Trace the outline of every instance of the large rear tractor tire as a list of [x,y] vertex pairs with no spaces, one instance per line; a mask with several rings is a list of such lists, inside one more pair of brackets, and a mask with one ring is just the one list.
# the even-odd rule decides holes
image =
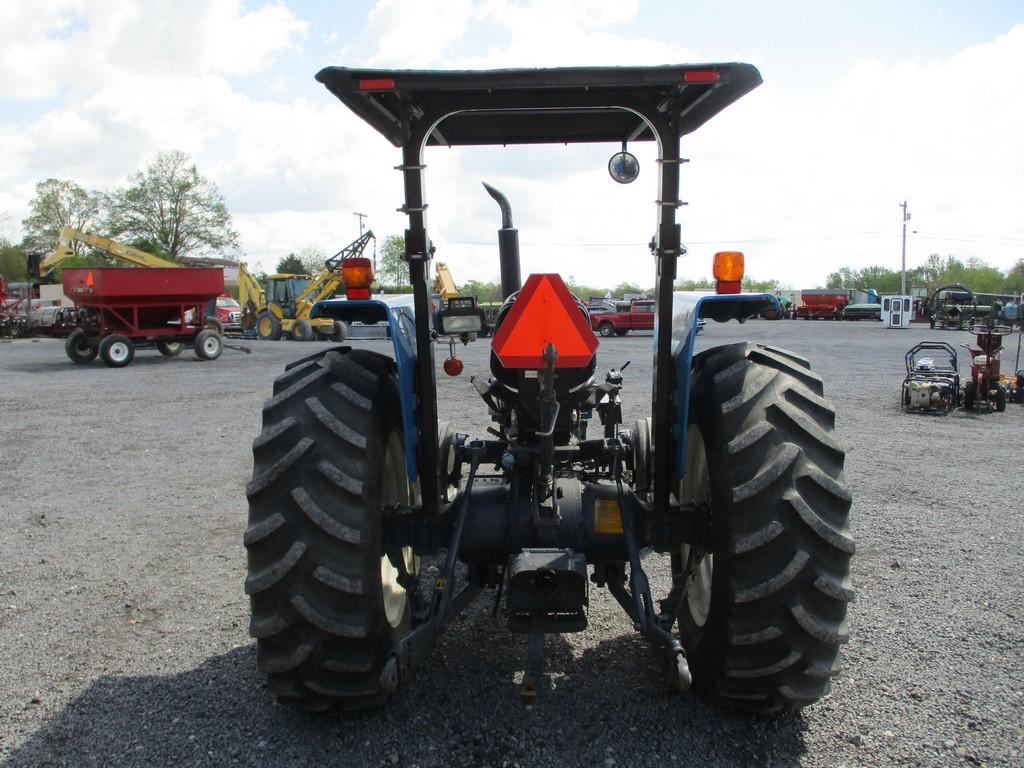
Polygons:
[[313,711],[337,704],[350,709],[382,705],[390,695],[381,678],[391,676],[390,656],[394,643],[410,631],[413,597],[405,590],[413,581],[419,565],[410,549],[385,555],[381,546],[382,507],[413,503],[406,466],[395,365],[389,358],[363,350],[332,350],[296,363],[274,382],[274,396],[263,405],[263,431],[253,443],[254,475],[247,488],[250,521],[243,541],[248,550],[248,576],[244,585],[251,602],[250,634],[257,639],[259,665],[275,694]]
[[798,708],[815,702],[830,690],[830,680],[838,671],[839,646],[847,639],[846,608],[855,595],[848,577],[854,546],[847,523],[852,497],[843,480],[844,451],[833,438],[834,408],[823,396],[822,382],[804,359],[784,350],[748,343],[711,348],[694,359],[685,475],[678,492],[682,503],[709,503],[711,510],[712,545],[706,552],[686,546],[673,558],[673,570],[686,591],[677,615],[695,685],[716,703],[749,711],[766,712]]
[[68,336],[65,342],[65,351],[68,358],[77,364],[83,365],[89,363],[94,360],[98,353],[97,348],[89,343],[88,339],[85,333],[81,330],[77,330]]

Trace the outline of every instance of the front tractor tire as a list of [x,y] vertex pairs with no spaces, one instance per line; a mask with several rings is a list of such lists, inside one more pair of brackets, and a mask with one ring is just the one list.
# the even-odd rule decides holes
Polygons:
[[834,408],[823,396],[822,382],[804,359],[780,349],[745,342],[710,349],[694,358],[686,473],[678,488],[681,502],[710,504],[712,543],[707,552],[685,546],[673,558],[673,573],[686,591],[676,613],[695,684],[715,703],[749,711],[768,712],[798,708],[815,702],[830,690],[830,678],[838,673],[839,646],[847,640],[846,608],[855,595],[848,577],[855,546],[847,523],[852,497],[843,480],[844,451],[833,438]]
[[389,358],[363,350],[332,350],[297,363],[275,381],[274,395],[263,407],[263,430],[253,443],[253,480],[248,484],[249,522],[243,541],[248,551],[248,575],[244,586],[251,602],[250,634],[257,640],[258,664],[278,698],[294,701],[308,710],[323,710],[335,704],[351,709],[382,705],[389,696],[382,682],[394,643],[411,627],[411,597],[401,583],[412,583],[418,564],[410,549],[387,555],[381,549],[381,506],[412,504],[405,460],[395,365]]
[[258,337],[262,340],[276,341],[281,339],[282,333],[282,325],[280,319],[275,316],[271,311],[266,310],[257,315],[256,328]]

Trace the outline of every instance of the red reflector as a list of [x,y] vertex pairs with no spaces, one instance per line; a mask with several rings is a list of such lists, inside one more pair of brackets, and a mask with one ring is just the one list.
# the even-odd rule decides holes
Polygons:
[[361,79],[359,82],[359,91],[370,91],[395,90],[395,81],[392,79]]
[[443,369],[447,375],[454,377],[460,375],[464,368],[464,363],[458,358],[453,356],[446,359],[443,364]]
[[720,78],[720,73],[716,70],[691,70],[684,72],[683,81],[689,83],[711,83],[718,82]]
[[504,368],[539,369],[544,367],[543,352],[549,342],[555,345],[558,355],[554,368],[576,368],[586,366],[593,357],[598,345],[597,341],[583,314],[558,274],[534,274],[528,278],[507,317],[502,323],[493,340],[492,347]]
[[716,293],[721,294],[737,294],[741,292],[741,281],[717,281],[716,286]]

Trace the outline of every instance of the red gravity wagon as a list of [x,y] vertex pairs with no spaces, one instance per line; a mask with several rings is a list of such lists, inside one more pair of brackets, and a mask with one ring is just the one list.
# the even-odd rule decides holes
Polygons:
[[65,295],[76,303],[75,329],[66,340],[65,349],[67,356],[77,364],[88,364],[98,355],[109,367],[123,367],[132,362],[137,345],[154,345],[163,356],[172,357],[180,354],[186,344],[191,344],[197,356],[204,361],[219,358],[223,347],[220,335],[214,330],[205,328],[204,306],[224,292],[223,268],[180,268],[91,267],[63,269],[63,287]]

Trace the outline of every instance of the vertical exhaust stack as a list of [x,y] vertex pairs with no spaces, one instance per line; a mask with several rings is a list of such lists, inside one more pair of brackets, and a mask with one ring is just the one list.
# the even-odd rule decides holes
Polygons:
[[504,301],[512,294],[520,290],[522,286],[519,252],[518,235],[518,230],[513,227],[511,209],[509,202],[503,193],[484,182],[483,186],[493,199],[499,204],[502,215],[502,227],[498,232],[499,251],[502,297]]

